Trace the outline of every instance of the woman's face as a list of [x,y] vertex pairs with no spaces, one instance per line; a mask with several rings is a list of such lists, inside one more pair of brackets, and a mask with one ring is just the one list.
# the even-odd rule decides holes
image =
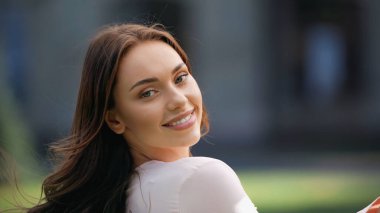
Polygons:
[[122,134],[129,144],[132,149],[136,150],[153,159],[159,159],[165,154],[179,152],[186,150],[200,139],[201,134],[202,104],[202,97],[198,86],[182,59],[172,47],[161,41],[145,41],[133,47],[121,60],[118,72],[116,84],[114,90],[115,107],[110,110],[106,119],[110,127],[118,134]]

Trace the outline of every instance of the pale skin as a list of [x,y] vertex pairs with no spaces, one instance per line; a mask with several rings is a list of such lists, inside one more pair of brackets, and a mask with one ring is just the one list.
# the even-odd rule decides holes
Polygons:
[[198,142],[201,136],[202,102],[202,96],[198,86],[195,80],[189,72],[187,67],[176,51],[169,45],[161,41],[144,41],[135,46],[122,58],[117,75],[116,83],[113,96],[115,100],[115,107],[107,111],[105,120],[110,128],[117,134],[121,134],[125,138],[131,149],[131,153],[136,167],[150,160],[157,160],[167,162],[175,161],[181,158],[188,157],[190,147]]

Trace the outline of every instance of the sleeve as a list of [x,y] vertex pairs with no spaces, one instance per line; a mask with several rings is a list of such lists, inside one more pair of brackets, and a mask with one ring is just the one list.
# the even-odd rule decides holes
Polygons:
[[201,166],[193,173],[186,180],[183,184],[180,191],[180,212],[188,213],[192,212],[203,213],[257,213],[256,207],[253,204],[245,192],[236,173],[227,165],[221,161],[216,160],[207,163]]

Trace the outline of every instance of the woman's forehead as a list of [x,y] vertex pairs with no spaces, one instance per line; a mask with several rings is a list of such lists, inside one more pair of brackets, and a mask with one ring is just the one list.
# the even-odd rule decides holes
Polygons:
[[140,43],[132,48],[128,52],[122,59],[119,68],[119,75],[126,75],[129,77],[136,77],[143,76],[147,74],[153,75],[159,73],[168,71],[169,72],[181,63],[183,63],[182,59],[176,51],[169,45],[161,41],[147,41]]

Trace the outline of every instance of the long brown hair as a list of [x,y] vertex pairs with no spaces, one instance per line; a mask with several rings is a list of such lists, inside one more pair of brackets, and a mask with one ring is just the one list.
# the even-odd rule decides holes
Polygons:
[[[105,27],[94,37],[90,44],[85,58],[75,114],[70,136],[52,145],[51,149],[58,162],[56,170],[45,179],[42,186],[45,197],[40,204],[30,209],[28,212],[124,212],[126,208],[126,191],[133,169],[133,161],[129,149],[128,144],[122,136],[114,133],[105,122],[105,115],[107,110],[113,107],[114,103],[112,92],[116,79],[116,75],[121,58],[128,52],[131,47],[143,41],[152,40],[159,40],[165,42],[174,48],[191,71],[191,67],[187,55],[171,34],[166,31],[162,25],[156,25],[147,26],[135,24],[119,24]],[[203,114],[201,123],[203,134],[208,131],[209,125],[205,108],[203,106]]]

